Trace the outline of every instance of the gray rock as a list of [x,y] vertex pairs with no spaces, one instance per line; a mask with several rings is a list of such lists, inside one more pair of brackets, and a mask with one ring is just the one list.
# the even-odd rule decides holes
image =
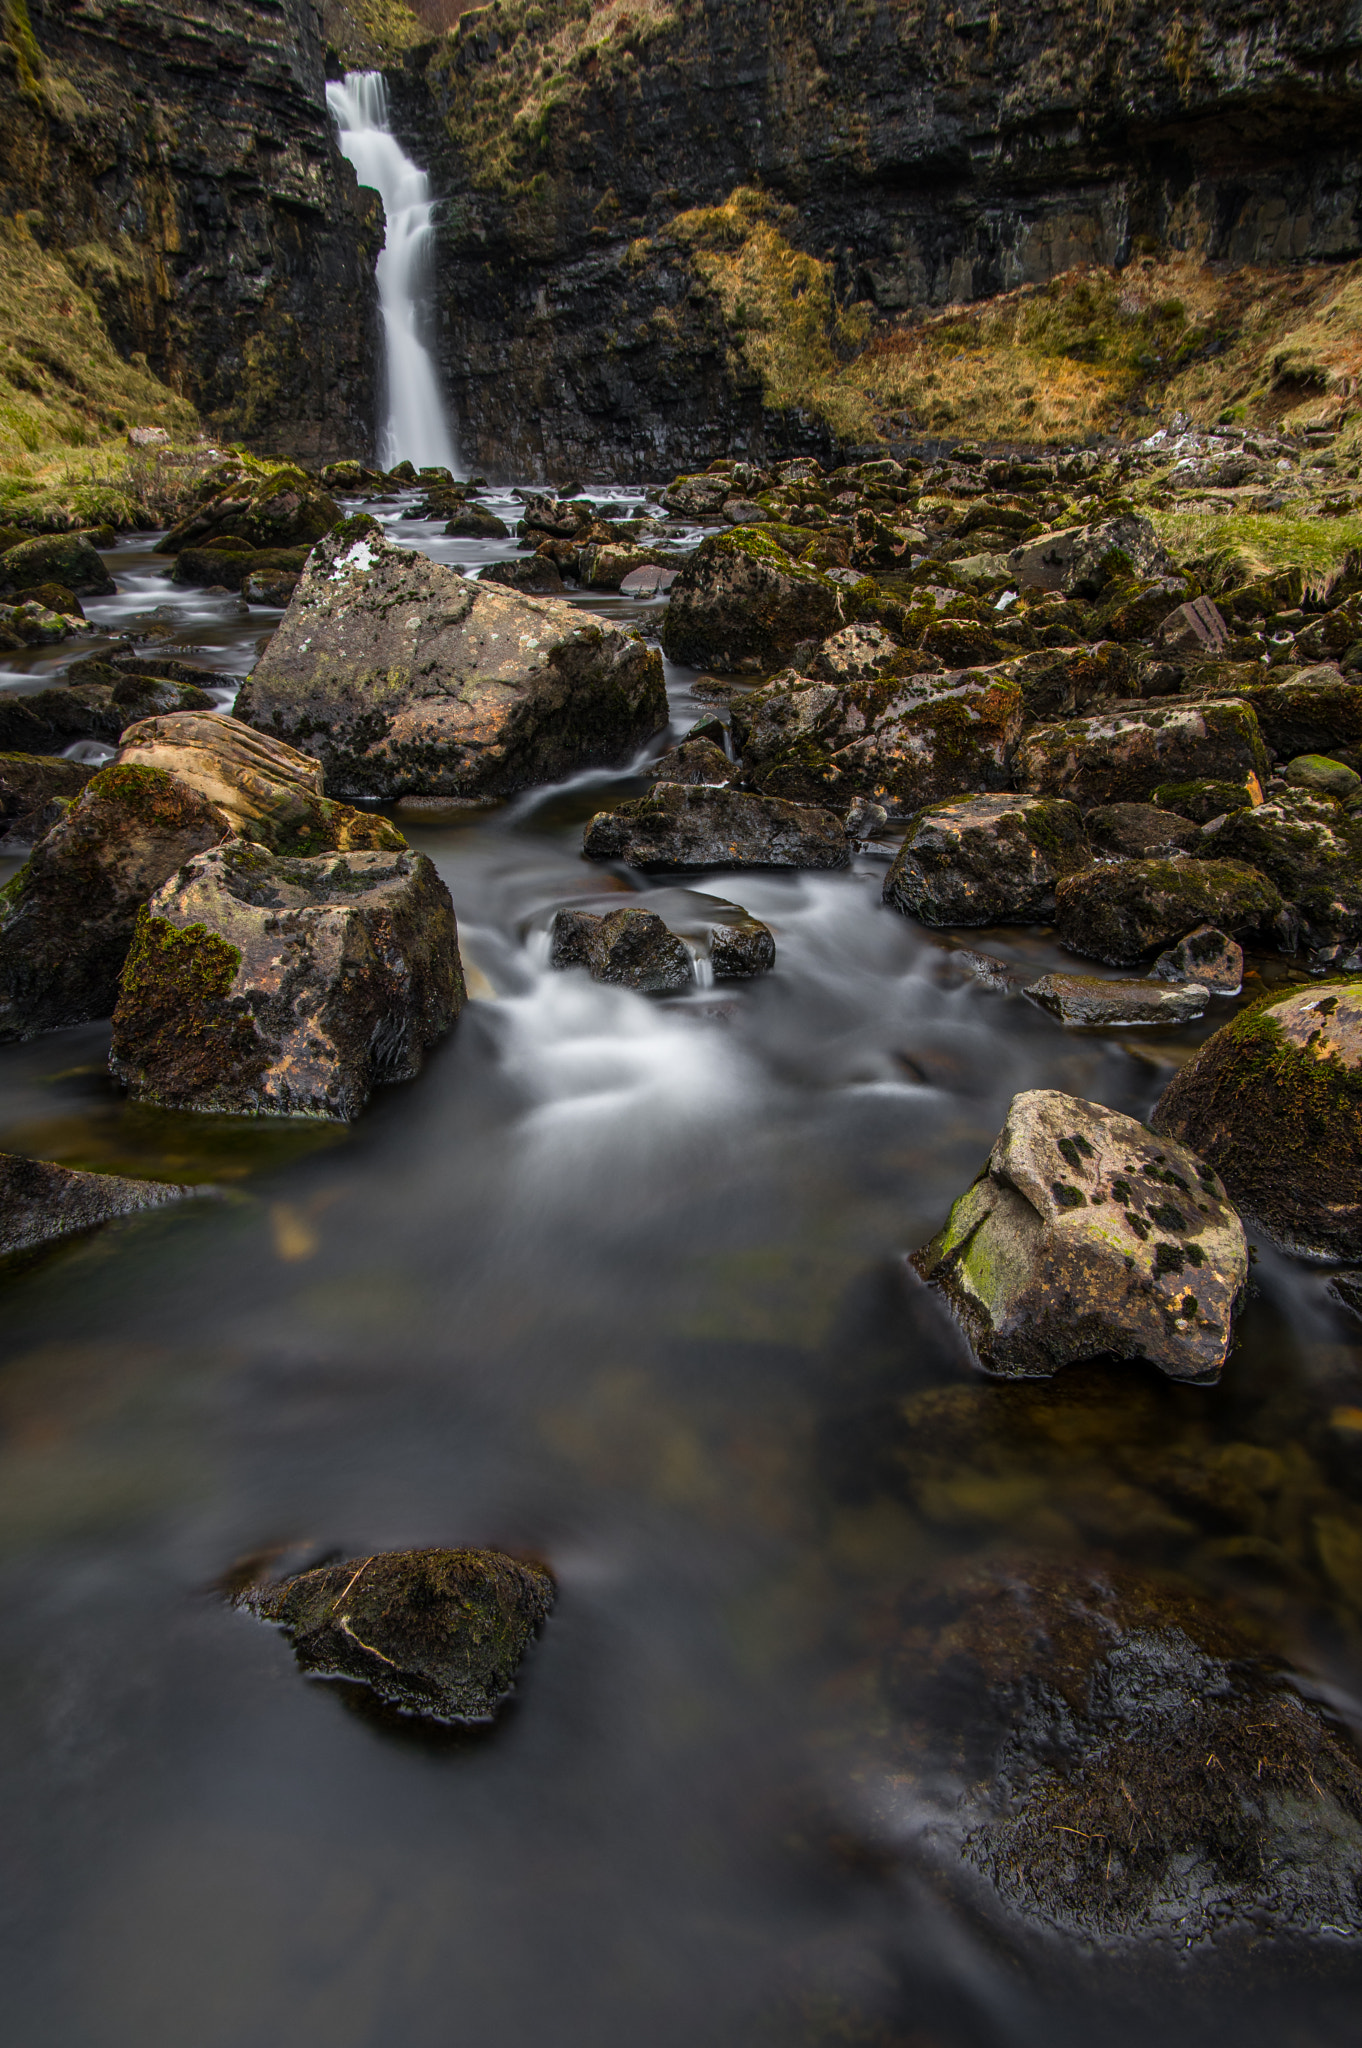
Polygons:
[[675,993],[694,984],[694,967],[688,948],[653,911],[640,907],[624,907],[602,916],[570,908],[558,911],[552,930],[550,964],[557,969],[584,966],[593,979],[647,993]]
[[564,581],[556,564],[546,556],[537,554],[496,563],[481,569],[480,580],[531,594],[561,596],[565,589]]
[[620,804],[614,811],[598,813],[586,826],[583,849],[588,859],[618,862],[646,871],[760,867],[832,869],[848,866],[850,857],[841,820],[829,810],[709,786],[659,784],[649,796]]
[[1173,566],[1150,521],[1134,514],[1110,520],[1050,531],[1015,548],[1007,558],[1007,572],[1022,588],[1063,591],[1067,595],[1098,597],[1108,585],[1123,576],[1155,577],[1168,573]]
[[1356,796],[1362,789],[1362,776],[1348,766],[1325,755],[1305,754],[1288,762],[1283,772],[1285,779],[1290,786],[1316,791],[1344,800]]
[[1145,802],[1158,786],[1207,779],[1244,784],[1251,774],[1260,786],[1268,777],[1268,760],[1256,718],[1246,705],[1231,698],[1204,702],[1175,701],[1098,714],[1036,729],[1023,739],[1017,751],[1015,772],[1018,785],[1035,793],[1068,797],[1084,808],[1118,802]]
[[985,1369],[1004,1376],[1043,1377],[1076,1360],[1107,1354],[1148,1360],[1176,1380],[1216,1379],[1224,1363],[1248,1278],[1248,1243],[1214,1172],[1187,1148],[1114,1111],[1055,1091],[1037,1090],[1015,1096],[984,1172],[954,1206],[942,1232],[912,1261],[919,1272],[945,1292]]
[[707,739],[689,739],[668,750],[648,767],[648,775],[653,781],[716,786],[731,784],[738,778],[739,770],[718,745]]
[[463,1007],[465,992],[450,894],[427,857],[409,850],[290,858],[235,840],[191,861],[156,893],[142,914],[120,980],[109,1066],[137,1099],[171,1107],[236,1114],[298,1115],[342,1121],[358,1116],[375,1084],[412,1078]]
[[902,913],[934,926],[1032,922],[1053,910],[1057,880],[1090,864],[1092,857],[1077,807],[1061,800],[1003,795],[980,795],[931,806],[914,818],[883,887],[884,900]]
[[808,665],[809,676],[828,682],[846,684],[868,682],[879,676],[893,673],[903,654],[903,648],[882,628],[868,622],[857,622],[842,628],[825,640]]
[[456,572],[384,540],[373,521],[348,521],[314,548],[289,609],[236,703],[237,717],[314,755],[324,766],[327,788],[334,796],[393,798],[405,794],[502,795],[585,767],[618,764],[667,722],[660,656],[637,639],[562,601],[532,598]]
[[489,1721],[511,1693],[526,1648],[550,1612],[555,1593],[554,1581],[544,1568],[486,1550],[431,1549],[388,1553],[326,1565],[270,1585],[251,1585],[237,1595],[235,1603],[288,1631],[299,1666],[308,1673],[364,1684],[383,1703],[415,1716],[445,1722]]
[[1230,630],[1223,616],[1210,598],[1201,597],[1181,604],[1163,620],[1158,633],[1160,644],[1172,650],[1215,655],[1222,654],[1229,642]]
[[190,1198],[203,1190],[107,1174],[78,1171],[8,1153],[0,1153],[0,1254],[7,1254],[95,1227],[117,1217]]
[[811,638],[821,642],[845,620],[845,594],[838,583],[819,569],[793,559],[765,527],[738,526],[705,541],[686,561],[671,591],[662,631],[664,652],[674,661],[730,673],[769,671],[790,658],[797,646]]
[[1171,983],[1200,983],[1212,993],[1225,996],[1237,995],[1242,987],[1244,957],[1241,945],[1214,926],[1203,925],[1186,934],[1175,946],[1159,955],[1150,972],[1153,976]]
[[1057,885],[1055,923],[1062,943],[1072,952],[1116,966],[1134,962],[1200,924],[1211,924],[1231,932],[1270,931],[1283,914],[1282,897],[1267,876],[1239,860],[1175,859],[1103,863],[1065,878]]
[[1136,859],[1167,855],[1193,847],[1201,840],[1199,827],[1176,813],[1161,809],[1152,804],[1118,803],[1093,808],[1084,817],[1084,827],[1093,846],[1098,851]]
[[1024,993],[1067,1025],[1094,1027],[1148,1025],[1177,1025],[1204,1015],[1210,991],[1205,985],[1179,978],[1179,986],[1171,987],[1146,979],[1115,980],[1061,973],[1047,973],[1025,989]]
[[643,597],[667,593],[678,578],[679,570],[653,563],[629,570],[622,577],[619,586],[622,596]]

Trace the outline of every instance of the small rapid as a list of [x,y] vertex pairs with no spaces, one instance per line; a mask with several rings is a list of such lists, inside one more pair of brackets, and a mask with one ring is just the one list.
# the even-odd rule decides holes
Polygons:
[[387,231],[376,269],[386,346],[386,417],[378,456],[386,468],[406,460],[418,467],[446,467],[457,476],[462,472],[434,360],[421,334],[433,226],[428,176],[407,157],[391,130],[386,84],[380,72],[359,72],[327,85],[327,102],[338,128],[341,151],[354,167],[360,183],[377,191],[384,205]]

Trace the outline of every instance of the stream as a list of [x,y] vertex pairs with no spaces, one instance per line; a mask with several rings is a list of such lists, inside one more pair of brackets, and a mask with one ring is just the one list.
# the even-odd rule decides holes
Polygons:
[[[775,931],[778,967],[767,979],[660,1002],[546,967],[553,910],[633,897],[684,916],[685,891],[584,863],[580,828],[596,808],[644,787],[638,764],[441,818],[400,817],[451,888],[475,998],[415,1083],[383,1089],[353,1128],[169,1114],[126,1104],[107,1076],[105,1024],[0,1048],[0,1147],[66,1163],[209,1184],[217,1193],[28,1258],[6,1276],[0,1339],[0,1752],[9,1879],[0,1904],[8,2041],[29,2048],[751,2048],[810,2040],[877,2048],[1125,2042],[1339,2045],[1356,2038],[1357,1964],[1313,1979],[1142,1973],[1042,1941],[1010,1947],[924,1874],[914,1849],[951,1799],[944,1773],[898,1771],[873,1694],[874,1617],[902,1586],[1016,1543],[1179,1568],[1207,1591],[1249,1599],[1312,1695],[1362,1726],[1362,1659],[1312,1542],[1268,1504],[1254,1541],[1192,1494],[1155,1515],[1117,1472],[1122,1442],[1153,1413],[1174,1462],[1309,1441],[1301,1525],[1362,1502],[1362,1336],[1316,1271],[1259,1246],[1254,1295],[1220,1386],[1179,1388],[1136,1366],[1087,1372],[1102,1428],[1043,1456],[1018,1442],[910,1485],[899,1452],[924,1396],[978,1385],[956,1334],[904,1267],[978,1169],[1018,1089],[1056,1087],[1144,1118],[1174,1069],[1234,1008],[1177,1031],[1077,1032],[963,971],[961,942],[1035,969],[1073,965],[1043,928],[934,936],[881,905],[887,846],[837,874],[708,876],[695,888],[743,905]],[[301,1677],[284,1637],[225,1605],[214,1588],[237,1560],[271,1550],[294,1562],[424,1544],[490,1544],[546,1560],[559,1603],[495,1729],[443,1735],[365,1713],[343,1689]],[[122,636],[221,671],[223,708],[280,614],[177,587],[144,534],[106,555],[119,595],[87,604],[97,635],[5,661],[0,688],[30,690]],[[507,554],[410,519],[411,499],[374,507],[395,539],[470,570]],[[669,665],[673,740],[716,703]],[[590,594],[573,600],[652,630],[661,605]],[[480,500],[513,522],[509,492]]]

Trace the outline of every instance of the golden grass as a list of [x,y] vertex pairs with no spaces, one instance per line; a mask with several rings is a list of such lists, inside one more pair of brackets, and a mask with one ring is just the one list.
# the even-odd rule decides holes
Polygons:
[[400,0],[322,0],[323,27],[328,45],[335,50],[348,69],[380,68],[399,59],[404,50],[430,38],[434,30]]
[[1185,560],[1233,547],[1257,573],[1297,564],[1308,572],[1324,572],[1341,565],[1346,555],[1362,548],[1362,516],[1297,518],[1284,514],[1229,514],[1221,516],[1150,511],[1148,515],[1176,560]]

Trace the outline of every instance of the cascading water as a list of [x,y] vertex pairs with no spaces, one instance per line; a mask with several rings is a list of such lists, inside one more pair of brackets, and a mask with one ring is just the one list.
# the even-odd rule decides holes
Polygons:
[[459,475],[458,458],[433,359],[419,335],[420,287],[433,232],[428,177],[405,155],[390,128],[386,84],[380,72],[360,72],[327,85],[328,106],[337,123],[341,150],[354,167],[360,183],[378,191],[387,217],[385,242],[376,267],[386,346],[387,417],[381,438],[380,457],[387,468],[407,459],[417,466],[444,466]]

